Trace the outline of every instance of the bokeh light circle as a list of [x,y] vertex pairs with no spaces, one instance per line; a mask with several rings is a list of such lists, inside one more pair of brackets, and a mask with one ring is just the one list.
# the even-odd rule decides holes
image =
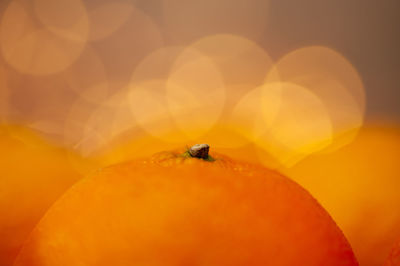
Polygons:
[[271,129],[273,123],[281,107],[281,89],[282,83],[265,83],[265,84],[249,91],[234,107],[229,120],[232,127],[238,132],[249,139],[254,142],[267,131]]
[[194,49],[188,48],[183,51],[174,62],[166,86],[166,98],[169,110],[177,125],[190,139],[194,139],[204,134],[214,126],[219,118],[224,108],[226,91],[224,82],[219,70],[212,60]]
[[180,142],[184,141],[188,138],[179,131],[169,111],[165,95],[166,85],[166,80],[149,80],[132,84],[129,89],[129,97],[131,110],[139,126],[148,133],[156,137],[164,140],[168,142]]
[[184,51],[185,47],[181,46],[167,46],[155,50],[142,59],[136,67],[132,75],[131,83],[138,83],[146,81],[157,80],[167,80],[171,71],[171,69],[175,61],[182,52]]
[[350,142],[356,135],[363,122],[365,107],[365,93],[363,84],[361,78],[356,70],[347,59],[337,52],[329,48],[320,46],[311,46],[298,49],[291,52],[282,57],[276,64],[267,77],[268,81],[274,80],[277,74],[279,74],[279,79],[285,82],[289,82],[297,84],[306,88],[318,97],[324,104],[330,116],[335,137],[329,150],[334,150]]
[[146,56],[136,67],[134,71],[128,88],[131,111],[140,127],[146,132],[155,137],[168,142],[175,142],[184,141],[187,137],[177,127],[169,111],[166,99],[166,88],[167,82],[172,66],[176,59],[183,51],[185,47],[173,46],[168,46],[156,50]]
[[[212,60],[219,69],[227,86],[245,84],[250,88],[258,87],[265,82],[265,77],[273,67],[274,63],[268,53],[255,42],[241,36],[228,34],[217,34],[202,38],[194,42],[190,46],[190,48],[195,49]],[[278,76],[274,76],[275,80],[280,78]]]
[[81,0],[59,0],[55,1],[51,0],[33,0],[33,10],[36,17],[46,29],[64,39],[84,43],[88,40],[89,28],[89,21],[88,16],[84,2]]
[[1,51],[6,62],[19,71],[26,74],[35,75],[45,75],[57,73],[65,69],[73,63],[80,55],[85,46],[87,38],[88,31],[78,33],[73,30],[63,28],[58,34],[37,23],[36,19],[29,9],[30,5],[29,1],[25,0],[12,0],[9,4],[3,15],[1,23]]
[[[280,97],[279,109],[274,118],[267,131],[254,142],[260,149],[260,156],[264,157],[264,151],[275,158],[281,165],[290,166],[307,156],[320,150],[326,147],[332,142],[333,132],[330,116],[323,102],[307,88],[291,83],[283,82],[279,85]],[[262,157],[260,161],[265,161]]]
[[[152,17],[151,17],[142,10],[138,8],[131,7],[132,13],[126,17],[122,24],[118,26],[109,38],[99,39],[92,43],[96,50],[101,56],[102,60],[107,67],[108,73],[113,79],[113,81],[124,81],[129,82],[133,72],[138,64],[149,54],[155,50],[164,46],[164,39],[159,27]],[[95,31],[98,26],[96,26]]]

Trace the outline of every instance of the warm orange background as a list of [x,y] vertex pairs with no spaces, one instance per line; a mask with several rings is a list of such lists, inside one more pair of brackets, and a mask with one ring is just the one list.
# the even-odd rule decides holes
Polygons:
[[[311,192],[334,218],[352,244],[361,265],[380,265],[389,252],[390,246],[400,234],[399,168],[397,164],[400,139],[399,81],[400,61],[399,54],[400,38],[397,32],[399,0],[367,1],[224,0],[218,1],[150,0],[12,0],[0,2],[0,122],[5,125],[16,124],[32,129],[52,145],[63,147],[74,155],[65,161],[82,176],[96,167],[147,155],[160,150],[184,146],[201,141],[212,144],[212,148],[241,159],[260,163],[285,173]],[[89,166],[83,166],[70,158],[89,160]],[[6,129],[7,137],[15,135],[14,129]],[[46,161],[51,152],[38,159]],[[18,197],[20,192],[16,188],[12,197]],[[11,204],[4,198],[3,207]],[[12,173],[6,167],[3,173]]]

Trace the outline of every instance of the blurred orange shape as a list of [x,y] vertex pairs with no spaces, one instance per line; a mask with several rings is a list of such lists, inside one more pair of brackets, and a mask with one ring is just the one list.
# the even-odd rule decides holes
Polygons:
[[11,266],[14,258],[18,253],[21,246],[33,228],[49,207],[64,191],[81,178],[81,175],[70,162],[72,158],[77,165],[83,166],[80,168],[84,170],[86,162],[75,155],[70,153],[64,149],[53,146],[47,143],[32,131],[19,127],[1,125],[0,130],[0,216],[0,265],[5,266]]
[[300,162],[292,168],[284,171],[297,182],[311,192],[327,210],[332,216],[347,237],[361,265],[371,266],[382,265],[393,243],[400,235],[400,180],[398,175],[400,168],[398,161],[400,157],[400,129],[395,126],[379,125],[373,126],[365,126],[353,142],[333,152],[325,154],[316,154],[309,157]]

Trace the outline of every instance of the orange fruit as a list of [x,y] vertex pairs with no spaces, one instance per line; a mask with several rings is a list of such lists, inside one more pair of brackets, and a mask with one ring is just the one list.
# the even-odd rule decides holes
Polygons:
[[32,131],[21,127],[0,125],[0,265],[4,266],[12,265],[14,259],[18,253],[24,241],[48,208],[61,194],[75,182],[80,179],[81,175],[70,163],[70,159],[75,159],[78,164],[80,159],[74,155],[69,155],[65,149],[59,148],[49,144]]
[[138,159],[105,168],[75,184],[52,206],[31,234],[15,261],[15,266],[112,265],[149,265],[153,266],[202,265],[212,266],[237,265],[358,265],[349,244],[336,224],[310,194],[288,178],[263,167],[235,161],[218,154],[206,155],[203,160],[182,152],[161,152],[146,159]]
[[305,188],[314,196],[329,213],[343,231],[351,245],[360,265],[370,266],[383,265],[392,245],[400,235],[400,166],[399,162],[400,154],[400,128],[388,124],[366,125],[353,142],[339,150],[330,153],[313,155],[284,172],[288,176]]
[[393,246],[391,251],[384,265],[385,266],[400,266],[400,240],[398,240]]

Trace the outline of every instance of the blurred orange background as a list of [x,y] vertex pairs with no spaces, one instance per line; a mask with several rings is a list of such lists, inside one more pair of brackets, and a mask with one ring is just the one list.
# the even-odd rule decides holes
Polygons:
[[[6,157],[11,137],[31,144],[31,134],[39,136],[48,145],[64,149],[62,157],[74,177],[70,179],[40,179],[38,185],[63,183],[60,194],[76,180],[76,175],[84,176],[98,167],[148,155],[161,150],[203,142],[211,143],[212,148],[243,160],[260,163],[283,172],[303,186],[327,209],[349,240],[361,265],[382,265],[395,239],[400,237],[400,186],[398,161],[400,157],[399,58],[400,37],[397,33],[399,1],[393,0],[376,1],[258,0],[185,1],[180,0],[12,0],[0,2],[0,121],[3,126],[1,156]],[[1,214],[22,192],[35,195],[15,185],[12,197],[0,190]],[[40,215],[22,217],[28,207],[24,206],[18,219],[29,219],[29,228],[33,226],[56,197],[52,196],[41,208]],[[4,164],[0,184],[5,187],[10,185],[13,168]],[[52,152],[46,151],[43,161],[53,158]],[[35,133],[22,133],[19,127],[28,128]],[[0,237],[9,233],[3,226]]]

